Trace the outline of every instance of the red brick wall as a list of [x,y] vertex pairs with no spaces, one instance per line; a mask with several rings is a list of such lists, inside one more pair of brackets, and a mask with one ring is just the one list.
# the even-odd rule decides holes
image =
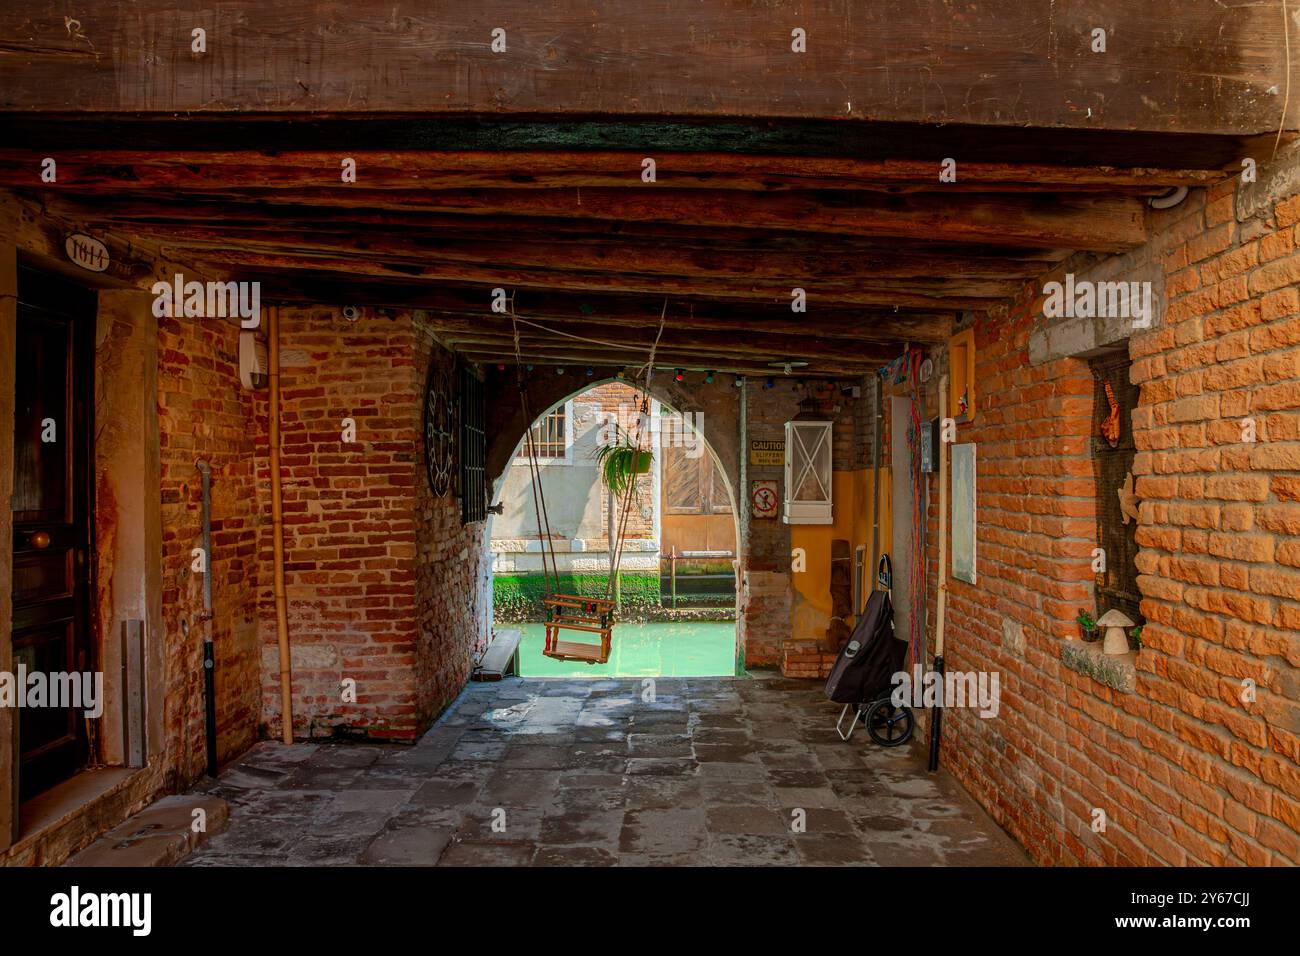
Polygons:
[[[609,422],[616,422],[620,430],[619,435],[629,440],[636,438],[639,412],[642,392],[620,382],[607,382],[573,397],[573,401],[613,417],[593,422],[599,437]],[[654,536],[654,483],[643,479],[637,483],[636,499],[624,515],[622,511],[624,496],[618,496],[614,518],[616,533],[620,530],[624,538],[646,538]],[[609,526],[610,501],[608,493],[602,490],[600,497],[600,527],[606,530]],[[644,447],[653,448],[654,436],[643,432],[639,440]],[[669,414],[669,410],[662,410],[660,415]]]
[[[420,439],[411,463],[416,494],[415,523],[416,544],[414,577],[417,635],[414,676],[417,690],[417,717],[421,726],[428,723],[453,701],[468,680],[474,658],[484,649],[490,633],[489,612],[491,605],[491,563],[486,540],[486,521],[462,526],[460,501],[455,494],[435,498],[425,475],[422,421],[423,407],[421,403],[416,411]],[[423,390],[431,359],[444,374],[454,374],[454,358],[434,341],[431,331],[422,323],[416,324],[413,357],[417,400],[422,403]]]
[[[281,310],[282,478],[285,520],[286,582],[293,663],[294,728],[296,736],[362,735],[376,738],[413,739],[464,685],[486,603],[481,580],[483,554],[474,528],[462,529],[456,496],[432,500],[425,475],[422,444],[424,385],[434,342],[410,313],[345,320],[335,309]],[[265,516],[259,541],[261,634],[263,653],[263,719],[269,734],[278,734],[281,724],[277,642],[273,591],[270,480],[267,457],[267,392],[258,393],[258,487]],[[343,420],[356,421],[356,443],[342,442]],[[343,681],[356,681],[356,702],[344,701]]]
[[241,388],[238,375],[238,325],[230,321],[186,318],[159,319],[159,424],[161,451],[163,554],[163,616],[166,639],[166,726],[179,787],[191,783],[204,772],[205,732],[202,650],[203,578],[191,571],[192,550],[202,545],[201,481],[194,462],[203,457],[212,467],[212,550],[208,563],[213,585],[214,618],[212,624],[216,662],[218,751],[221,762],[237,756],[256,739],[260,707],[260,664],[255,618],[258,571],[256,548],[258,509],[254,486],[251,394]]
[[[1155,264],[1165,276],[1167,300],[1163,322],[1129,340],[1141,405],[1131,413],[1138,451],[1134,469],[1141,506],[1139,578],[1146,624],[1133,693],[1121,693],[1061,665],[1061,645],[1075,635],[1076,608],[1091,605],[1091,549],[1097,546],[1089,449],[1091,379],[1085,362],[1074,357],[1030,364],[1029,333],[1044,323],[1036,282],[1004,317],[982,318],[977,327],[977,420],[960,428],[958,441],[978,443],[978,587],[949,580],[947,668],[1001,672],[1001,715],[991,720],[960,709],[945,715],[944,762],[1042,864],[1295,864],[1300,859],[1300,707],[1297,703],[1300,609],[1300,307],[1297,301],[1300,261],[1294,249],[1300,198],[1286,199],[1255,219],[1235,220],[1232,183],[1194,196],[1156,221],[1153,241],[1121,263],[1134,279]],[[1259,442],[1242,443],[1240,419],[1255,418]],[[1242,679],[1258,681],[1258,701],[1242,703]],[[1092,832],[1094,807],[1106,812],[1106,831]]]

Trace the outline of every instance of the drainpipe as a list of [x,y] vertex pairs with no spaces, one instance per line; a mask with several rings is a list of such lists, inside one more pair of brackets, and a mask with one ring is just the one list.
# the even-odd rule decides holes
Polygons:
[[213,613],[212,580],[213,574],[211,540],[211,470],[207,461],[200,459],[194,465],[201,475],[202,491],[202,544],[204,565],[203,594],[204,609],[201,620],[204,624],[203,655],[205,706],[205,732],[207,772],[210,777],[216,777],[218,770],[215,689],[215,659],[212,632]]
[[873,373],[874,387],[873,477],[873,516],[870,572],[873,576],[872,591],[875,587],[874,576],[876,575],[880,557],[879,544],[880,516],[879,512],[881,496],[880,486],[883,387],[881,377],[878,373]]
[[282,707],[283,743],[293,744],[293,727],[290,647],[287,614],[280,450],[280,395],[279,324],[278,305],[267,308],[268,322],[269,432],[269,457],[272,505],[274,565],[274,595],[276,610]]

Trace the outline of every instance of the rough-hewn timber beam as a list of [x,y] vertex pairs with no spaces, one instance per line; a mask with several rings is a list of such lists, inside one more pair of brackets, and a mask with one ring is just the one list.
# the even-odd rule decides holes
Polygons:
[[597,243],[615,239],[625,241],[648,240],[677,249],[769,249],[798,255],[838,250],[847,255],[873,256],[882,252],[1059,262],[1075,252],[1065,247],[1025,247],[1008,244],[941,243],[932,237],[914,239],[831,236],[816,233],[744,228],[739,224],[702,230],[697,226],[672,222],[637,222],[549,217],[469,217],[450,214],[276,204],[274,209],[252,200],[225,203],[197,202],[178,194],[163,202],[157,198],[70,199],[47,190],[39,195],[46,209],[67,219],[102,224],[104,228],[126,233],[151,231],[156,226],[164,227],[158,236],[215,237],[236,233],[349,235],[359,239],[371,235],[467,241],[499,241],[502,236],[540,243],[559,241]]
[[496,239],[473,239],[462,236],[415,237],[384,231],[305,234],[291,228],[279,232],[211,229],[202,224],[191,226],[142,224],[132,230],[173,248],[191,250],[196,257],[211,249],[337,256],[354,255],[391,262],[415,262],[475,281],[488,281],[512,268],[609,273],[636,273],[730,280],[776,279],[803,282],[908,278],[957,279],[1025,279],[1047,272],[1056,264],[1053,258],[1009,258],[938,251],[888,249],[882,245],[841,249],[830,239],[820,251],[744,247],[721,243],[713,246],[705,233],[688,246],[583,239],[579,241],[534,237],[522,239],[500,230]]
[[[788,304],[700,302],[634,295],[616,296],[511,290],[517,315],[543,323],[582,323],[609,328],[640,330],[657,328],[661,315],[666,315],[669,326],[718,331],[742,337],[757,328],[767,334],[802,336],[811,332],[821,337],[871,342],[945,342],[950,336],[955,315],[950,312],[927,312],[836,307],[824,308],[814,302],[810,313],[793,314]],[[264,286],[264,295],[281,302],[347,304],[424,310],[435,328],[459,329],[464,321],[485,325],[506,321],[502,316],[491,313],[489,290],[396,284],[388,281],[293,280],[278,276]]]
[[[659,348],[665,356],[686,353],[702,356],[726,357],[737,360],[821,359],[850,366],[862,363],[862,349],[873,355],[879,351],[879,343],[850,344],[843,340],[831,340],[818,337],[815,323],[809,322],[806,336],[798,337],[766,334],[757,324],[744,336],[692,329],[678,324],[666,326],[660,339]],[[526,349],[561,345],[568,348],[603,350],[601,343],[619,347],[612,350],[644,350],[647,354],[658,330],[652,329],[636,330],[635,335],[616,326],[552,322],[521,325],[520,343]],[[509,327],[490,327],[481,322],[476,329],[468,320],[456,329],[444,323],[437,327],[443,341],[467,349],[473,346],[513,349],[513,337]]]
[[[0,186],[15,188],[40,186],[43,163],[50,155],[57,161],[58,191],[110,195],[139,190],[251,190],[347,186],[340,174],[344,156],[355,162],[356,183],[370,189],[425,189],[617,187],[642,186],[643,152],[587,151],[513,151],[497,152],[365,151],[214,152],[104,150],[97,152],[0,149]],[[961,191],[1090,191],[1159,193],[1171,186],[1209,185],[1228,175],[1220,170],[961,162],[954,181],[940,183],[941,163],[921,160],[864,160],[841,157],[654,152],[656,184],[673,187],[767,191],[798,189],[857,189],[887,192],[927,190]]]
[[[645,0],[594,7],[586,0],[507,0],[320,3],[316,0],[234,0],[198,9],[170,0],[105,0],[82,12],[48,0],[35,0],[0,10],[0,109],[225,113],[456,113],[783,117],[1240,134],[1274,130],[1282,119],[1282,100],[1270,90],[1284,83],[1286,46],[1279,5],[1239,0],[1149,0],[1145,2],[994,0],[954,4],[940,0],[834,0],[812,5],[793,0],[718,0],[684,5],[676,0]],[[205,52],[192,51],[191,30],[206,30]],[[806,52],[791,51],[795,28],[806,33]],[[1095,29],[1105,30],[1106,52],[1094,52]],[[1300,98],[1292,98],[1289,128],[1300,114]],[[493,30],[503,28],[504,48],[493,49]]]
[[[863,192],[833,191],[758,193],[731,191],[674,190],[655,186],[642,189],[452,190],[437,192],[406,192],[371,190],[275,190],[260,194],[270,218],[279,204],[314,204],[340,208],[390,209],[481,216],[545,217],[622,222],[662,222],[722,228],[735,227],[870,237],[897,237],[943,242],[967,242],[1105,251],[1133,248],[1145,241],[1145,206],[1139,198],[1066,194],[1043,196],[927,193],[889,196]],[[204,193],[194,200],[242,202],[247,196]]]
[[[502,266],[435,265],[413,262],[387,262],[366,257],[309,256],[214,248],[188,251],[199,263],[213,263],[248,278],[257,278],[261,273],[293,270],[349,276],[371,276],[405,280],[570,291],[642,293],[647,295],[791,302],[792,287],[777,280],[731,281],[656,275],[587,273],[521,269]],[[981,279],[916,279],[874,279],[868,286],[851,280],[821,281],[804,289],[808,298],[824,304],[875,306],[907,306],[925,309],[980,309],[1017,293],[1023,284],[1013,280]]]
[[[523,362],[540,366],[610,366],[638,369],[647,360],[648,352],[636,353],[554,345],[533,347],[523,353]],[[677,368],[757,376],[769,375],[781,379],[784,375],[782,368],[765,363],[706,356],[686,352],[657,356],[657,365],[667,369]],[[838,360],[811,360],[804,366],[793,369],[790,376],[855,377],[867,374],[888,363],[901,352],[901,348],[894,350],[881,350],[860,363],[848,363]],[[514,348],[475,346],[465,348],[451,347],[465,358],[480,365],[515,364]]]

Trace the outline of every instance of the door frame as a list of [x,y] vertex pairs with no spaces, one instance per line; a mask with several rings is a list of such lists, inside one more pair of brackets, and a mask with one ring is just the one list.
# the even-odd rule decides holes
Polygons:
[[[73,542],[75,563],[79,549],[81,569],[72,571],[73,597],[74,657],[65,665],[74,672],[103,673],[102,641],[95,598],[97,591],[95,496],[95,360],[98,320],[97,291],[30,262],[18,263],[19,314],[24,300],[38,312],[67,320],[72,337],[70,343],[70,421],[58,423],[72,456],[68,463],[71,522],[77,540]],[[20,803],[63,783],[102,759],[103,713],[92,736],[83,719],[76,720],[74,735],[78,752],[73,755],[77,768],[35,792],[23,795],[21,752],[17,752],[18,796]],[[8,635],[12,653],[13,634]],[[29,286],[24,294],[24,278]]]
[[[30,266],[96,292],[93,420],[98,422],[92,467],[97,498],[95,572],[100,581],[91,597],[93,619],[98,619],[100,664],[105,672],[105,713],[100,722],[100,751],[109,771],[78,790],[79,812],[42,822],[37,829],[19,816],[14,710],[0,708],[0,866],[8,854],[36,843],[58,844],[64,832],[86,826],[84,813],[96,813],[110,825],[124,818],[129,807],[157,792],[159,764],[166,760],[165,714],[167,650],[162,601],[164,552],[159,395],[161,331],[150,290],[103,275],[86,273],[60,258],[61,248],[21,232],[0,238],[0,576],[0,580],[12,580],[12,495],[18,265]],[[128,763],[123,747],[125,692],[121,681],[122,643],[118,638],[126,621],[144,622],[144,767]],[[12,588],[0,588],[0,670],[12,671]],[[149,275],[158,265],[153,259],[134,260]],[[111,535],[100,534],[105,519],[116,527]],[[104,514],[103,503],[110,502],[111,514]]]
[[[17,282],[17,248],[12,244],[4,243],[0,245],[0,580],[13,581],[13,530],[11,509],[14,447],[13,439],[16,368]],[[0,708],[0,854],[17,841],[19,823],[18,800],[17,720],[14,708]],[[12,586],[0,587],[0,671],[12,673]]]

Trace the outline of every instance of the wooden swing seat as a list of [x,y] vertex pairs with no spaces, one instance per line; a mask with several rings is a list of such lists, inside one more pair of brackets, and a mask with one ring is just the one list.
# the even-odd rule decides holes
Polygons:
[[[546,639],[543,655],[556,660],[579,661],[594,664],[607,662],[610,652],[615,603],[611,600],[557,594],[544,597],[543,602],[547,609]],[[600,642],[596,644],[560,639],[561,630],[600,635]]]

